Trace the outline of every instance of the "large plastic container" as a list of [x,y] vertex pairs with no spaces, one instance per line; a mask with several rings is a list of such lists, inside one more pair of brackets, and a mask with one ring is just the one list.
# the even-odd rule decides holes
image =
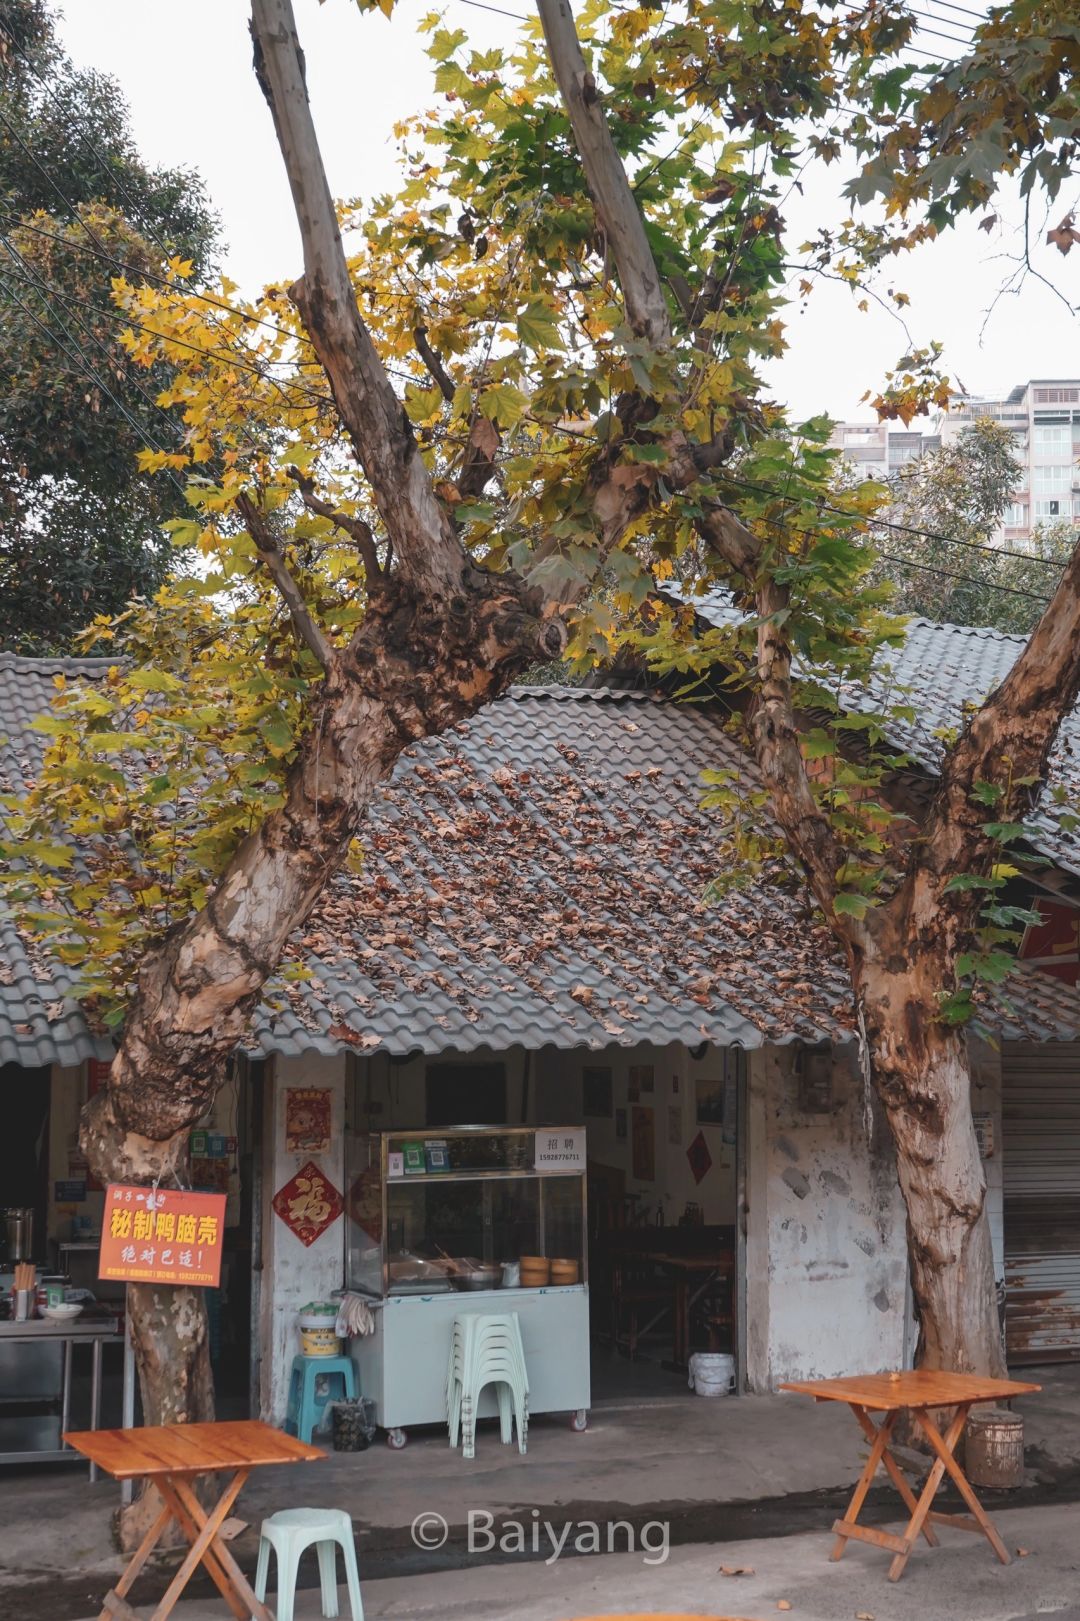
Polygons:
[[697,1395],[710,1398],[729,1395],[733,1392],[735,1384],[735,1358],[728,1353],[700,1352],[691,1355],[688,1368],[688,1385]]
[[338,1308],[333,1302],[312,1302],[301,1308],[298,1319],[302,1354],[311,1357],[334,1357],[342,1354],[342,1341],[335,1330]]

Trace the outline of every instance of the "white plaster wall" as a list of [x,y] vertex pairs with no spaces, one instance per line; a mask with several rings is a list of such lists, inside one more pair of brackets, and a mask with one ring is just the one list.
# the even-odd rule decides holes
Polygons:
[[[284,1419],[292,1358],[300,1351],[297,1310],[308,1301],[327,1298],[344,1284],[345,1220],[340,1216],[311,1246],[304,1246],[272,1209],[272,1198],[312,1156],[344,1198],[345,1192],[345,1115],[346,1059],[312,1057],[299,1059],[275,1058],[266,1091],[267,1116],[264,1125],[266,1166],[263,1217],[263,1261],[261,1313],[262,1343],[260,1410],[264,1421],[279,1425]],[[332,1121],[330,1150],[321,1156],[285,1152],[285,1094],[288,1087],[322,1086],[331,1089]]]
[[800,1111],[794,1048],[766,1048],[752,1055],[749,1108],[747,1254],[747,1376],[752,1389],[767,1390],[789,1379],[837,1377],[856,1372],[882,1371],[903,1365],[906,1353],[907,1271],[904,1217],[887,1130],[878,1119],[868,1141],[862,1082],[853,1045],[833,1051],[832,1104],[826,1113]]

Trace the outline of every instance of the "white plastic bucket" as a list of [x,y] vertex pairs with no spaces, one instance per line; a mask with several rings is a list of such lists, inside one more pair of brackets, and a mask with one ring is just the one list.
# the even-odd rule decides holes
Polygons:
[[300,1311],[298,1318],[302,1354],[309,1357],[331,1357],[341,1355],[342,1343],[336,1332],[337,1306],[330,1303],[310,1303]]
[[725,1396],[733,1392],[735,1385],[735,1364],[733,1355],[726,1353],[701,1352],[690,1355],[688,1385],[698,1396],[709,1397]]

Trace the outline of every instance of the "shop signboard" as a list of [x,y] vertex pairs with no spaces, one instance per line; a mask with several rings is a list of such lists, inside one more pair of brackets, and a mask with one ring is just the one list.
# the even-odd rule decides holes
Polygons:
[[584,1171],[586,1167],[586,1134],[584,1130],[557,1131],[541,1130],[536,1132],[534,1151],[534,1166],[536,1171]]
[[98,1272],[99,1280],[159,1283],[200,1287],[217,1287],[220,1282],[225,1221],[226,1196],[181,1190],[110,1184],[106,1189]]

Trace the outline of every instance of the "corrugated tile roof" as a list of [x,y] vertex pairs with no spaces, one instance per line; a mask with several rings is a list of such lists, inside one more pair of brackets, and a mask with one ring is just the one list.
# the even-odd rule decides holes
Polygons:
[[[289,952],[306,963],[310,979],[272,982],[254,1020],[250,1047],[259,1053],[436,1052],[516,1045],[598,1048],[614,1043],[813,1041],[852,1033],[847,975],[830,937],[779,873],[706,904],[705,891],[716,874],[716,816],[699,808],[701,771],[725,764],[748,769],[717,709],[630,691],[518,688],[456,730],[408,749],[363,831],[365,871],[338,875]],[[0,1062],[17,1051],[22,1063],[70,1062],[102,1050],[69,998],[61,972],[0,917]],[[14,786],[36,767],[41,741],[22,729],[49,701],[54,666],[0,656],[0,731],[12,735],[0,752],[0,770]],[[1024,973],[1008,988],[1013,1006],[990,1015],[1006,1035],[1069,1040],[1080,1034],[1080,994],[1045,976]],[[86,674],[98,675],[108,661],[94,661]]]
[[[850,686],[845,693],[853,711],[866,711],[889,700],[910,705],[917,711],[913,721],[894,720],[889,729],[897,745],[930,772],[939,769],[945,745],[939,733],[961,724],[965,707],[980,704],[1006,677],[1027,639],[988,628],[969,627],[911,618],[902,647],[883,649],[875,665],[876,678],[870,689]],[[1080,709],[1075,709],[1064,722],[1049,766],[1048,788],[1065,787],[1073,809],[1080,801]],[[1063,830],[1050,810],[1036,808],[1029,819],[1035,832],[1031,842],[1044,854],[1067,870],[1080,875],[1080,831]],[[662,594],[689,603],[706,623],[720,627],[736,623],[741,616],[727,591],[717,589],[699,597],[665,583]]]

